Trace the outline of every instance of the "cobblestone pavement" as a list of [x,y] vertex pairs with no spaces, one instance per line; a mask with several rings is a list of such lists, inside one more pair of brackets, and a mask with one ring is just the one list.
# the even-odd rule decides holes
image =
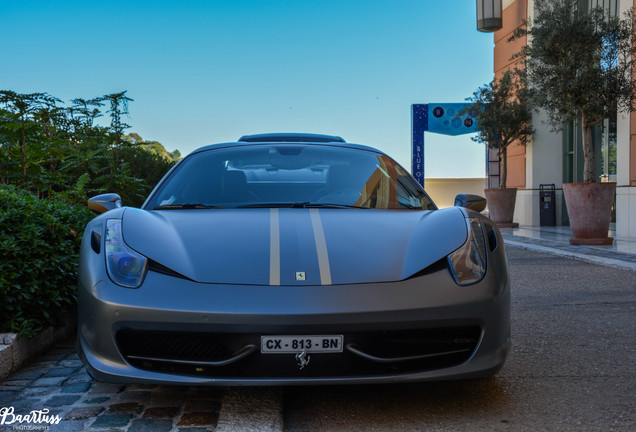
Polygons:
[[[19,430],[77,431],[92,430],[111,430],[135,432],[197,432],[216,430],[223,398],[227,391],[223,388],[109,384],[95,382],[87,373],[75,351],[74,340],[67,340],[12,375],[0,384],[0,419],[0,431]],[[57,424],[52,425],[30,421],[18,422],[18,415],[29,415],[34,411],[47,410],[50,416],[59,416],[62,420]]]

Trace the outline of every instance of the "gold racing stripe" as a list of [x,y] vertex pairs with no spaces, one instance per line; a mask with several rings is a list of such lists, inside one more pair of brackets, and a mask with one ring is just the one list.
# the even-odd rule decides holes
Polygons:
[[321,282],[321,285],[331,285],[331,275],[329,261],[324,232],[319,212],[319,209],[310,209],[310,215],[313,229],[317,252]]
[[280,285],[280,236],[279,217],[278,208],[271,208],[270,211],[270,276],[269,285]]

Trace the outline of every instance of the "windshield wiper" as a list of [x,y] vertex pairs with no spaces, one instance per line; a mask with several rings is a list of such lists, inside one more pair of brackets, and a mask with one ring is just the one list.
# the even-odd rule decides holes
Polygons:
[[332,203],[323,203],[301,202],[294,203],[260,203],[248,204],[237,206],[237,208],[357,208],[366,209],[369,207],[364,207],[360,206],[344,204]]
[[288,208],[286,207],[293,208],[305,208],[306,205],[310,203],[307,202],[299,202],[295,203],[256,203],[240,205],[235,208]]
[[204,204],[196,203],[186,203],[182,204],[172,204],[160,205],[152,209],[155,210],[168,210],[189,209],[202,209],[219,208],[223,208],[216,206],[209,206]]
[[365,209],[369,209],[369,207],[354,205],[335,203],[306,203],[305,207],[308,208],[348,208]]

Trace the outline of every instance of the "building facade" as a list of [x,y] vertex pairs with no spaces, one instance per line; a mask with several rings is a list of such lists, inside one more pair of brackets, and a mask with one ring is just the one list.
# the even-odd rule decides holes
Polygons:
[[[574,124],[566,125],[562,132],[554,133],[546,123],[546,116],[540,112],[533,115],[533,122],[536,132],[525,148],[520,146],[511,146],[508,152],[508,177],[507,186],[518,188],[514,220],[523,225],[539,225],[539,189],[541,184],[553,184],[557,187],[556,198],[557,225],[568,225],[568,219],[561,188],[564,183],[581,182],[583,173],[583,157],[580,127]],[[594,137],[597,165],[597,181],[612,181],[617,183],[616,200],[612,216],[615,225],[617,237],[636,237],[636,112],[619,112],[616,118],[605,119],[603,127],[596,127]],[[494,72],[497,79],[507,70],[516,66],[516,61],[511,58],[524,44],[532,42],[523,37],[509,43],[509,38],[516,29],[523,25],[524,19],[532,21],[536,0],[503,0],[503,28],[494,33]],[[601,6],[611,14],[622,14],[636,5],[636,0],[581,0],[581,7]]]

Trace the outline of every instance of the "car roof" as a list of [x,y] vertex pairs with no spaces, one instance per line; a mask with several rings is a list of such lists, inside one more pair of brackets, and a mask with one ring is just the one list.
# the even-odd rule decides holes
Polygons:
[[336,136],[320,134],[296,133],[268,133],[264,134],[243,135],[238,141],[241,142],[292,142],[296,143],[301,142],[346,142],[343,138]]
[[[327,135],[311,134],[279,134],[275,134],[246,135],[236,142],[230,142],[213,144],[201,147],[193,151],[190,155],[208,150],[232,147],[272,144],[315,145],[324,145],[372,151],[376,153],[385,154],[384,152],[373,147],[352,143],[348,143],[341,138]],[[333,141],[327,140],[323,141],[317,140],[311,141],[307,140],[303,141],[301,137],[325,137],[338,139],[342,141]],[[252,137],[259,137],[251,141],[247,141]],[[275,139],[281,137],[287,139]]]

